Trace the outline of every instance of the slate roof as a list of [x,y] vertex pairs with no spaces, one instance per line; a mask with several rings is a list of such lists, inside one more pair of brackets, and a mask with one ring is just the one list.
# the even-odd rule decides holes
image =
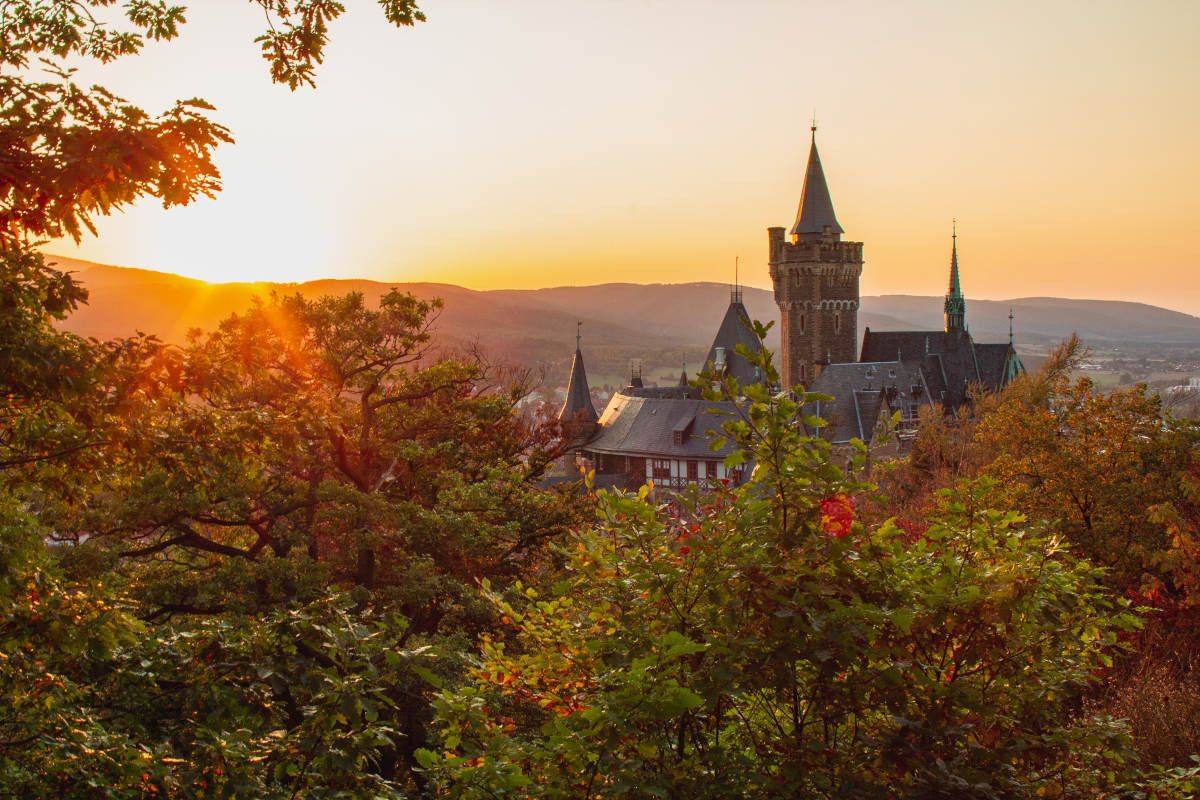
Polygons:
[[[899,360],[907,364],[919,364],[928,389],[934,400],[940,400],[948,410],[956,409],[965,402],[970,384],[979,384],[990,390],[998,390],[1007,382],[1006,369],[1012,347],[1008,344],[975,344],[968,331],[872,331],[868,328],[864,333],[860,361]],[[1010,357],[1016,357],[1013,350]]]
[[735,448],[730,444],[715,452],[709,449],[708,430],[719,430],[724,417],[706,412],[712,410],[735,411],[734,402],[640,396],[619,393],[614,395],[600,418],[599,432],[583,449],[587,452],[648,457],[703,460],[721,460]]
[[975,348],[983,385],[988,386],[1002,386],[1023,369],[1018,356],[1010,344],[1006,343],[976,343]]
[[829,226],[834,234],[840,234],[844,232],[837,220],[815,142],[815,127],[800,201],[795,222],[790,232],[792,235],[808,233],[822,233],[825,226]]
[[653,386],[654,387],[637,386],[629,385],[619,392],[628,396],[661,399],[701,399],[701,390],[685,385]]
[[706,360],[706,365],[711,367],[714,372],[721,372],[736,379],[741,386],[764,382],[761,370],[747,361],[735,352],[736,346],[743,343],[751,353],[762,353],[762,344],[749,326],[750,317],[739,297],[735,294],[720,325]]
[[808,388],[810,392],[832,396],[833,401],[815,401],[804,406],[802,413],[819,417],[829,423],[818,432],[834,443],[844,443],[856,438],[869,444],[882,411],[889,415],[897,409],[907,413],[909,404],[932,406],[933,400],[925,384],[921,363],[893,361],[829,364]]
[[598,420],[598,415],[592,403],[581,351],[577,348],[572,363],[572,367],[565,400],[558,416],[559,421],[565,423],[573,422],[594,423]]

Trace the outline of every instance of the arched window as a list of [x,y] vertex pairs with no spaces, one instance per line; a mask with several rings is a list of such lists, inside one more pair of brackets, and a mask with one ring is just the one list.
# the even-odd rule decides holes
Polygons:
[[840,313],[834,314],[834,333],[840,333]]

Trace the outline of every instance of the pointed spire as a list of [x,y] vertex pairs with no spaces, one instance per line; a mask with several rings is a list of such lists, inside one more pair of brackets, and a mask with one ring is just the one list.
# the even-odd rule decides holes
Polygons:
[[952,220],[952,255],[949,285],[944,304],[945,318],[945,330],[948,332],[965,330],[965,300],[961,288],[958,263],[956,242],[957,238],[956,229],[956,220]]
[[682,364],[682,370],[679,382],[679,386],[685,387],[689,385],[686,368],[686,360],[684,360]]
[[816,123],[814,118],[812,129],[812,139],[805,178],[795,223],[790,232],[793,236],[804,234],[822,234],[827,226],[833,234],[838,235],[844,232],[837,220],[815,142]]
[[594,424],[599,418],[592,403],[581,351],[581,322],[577,322],[577,348],[573,358],[566,396],[563,406],[558,416],[559,422],[566,423],[581,421],[587,424]]
[[752,331],[749,314],[742,302],[739,292],[737,297],[732,298],[714,339],[705,361],[706,369],[724,370],[724,374],[734,378],[743,386],[757,382],[751,363],[736,352],[738,344],[742,344],[753,354],[761,353],[763,344]]

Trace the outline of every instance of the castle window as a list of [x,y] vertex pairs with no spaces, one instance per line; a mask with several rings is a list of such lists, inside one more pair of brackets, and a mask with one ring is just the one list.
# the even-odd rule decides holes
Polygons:
[[805,315],[801,314],[799,318],[799,329],[801,334],[805,333],[806,326],[806,322]]
[[840,333],[840,314],[834,314],[834,333]]
[[806,366],[802,364],[800,367],[800,373],[799,377],[801,382],[806,381]]

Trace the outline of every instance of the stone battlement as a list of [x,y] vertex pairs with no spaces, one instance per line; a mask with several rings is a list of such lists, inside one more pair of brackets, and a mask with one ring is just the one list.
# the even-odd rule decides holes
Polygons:
[[815,239],[811,238],[789,243],[785,238],[785,229],[781,227],[772,227],[768,229],[769,243],[769,264],[774,265],[780,263],[794,264],[811,263],[836,263],[840,264],[862,262],[863,244],[859,242],[841,241],[836,235],[827,234]]

